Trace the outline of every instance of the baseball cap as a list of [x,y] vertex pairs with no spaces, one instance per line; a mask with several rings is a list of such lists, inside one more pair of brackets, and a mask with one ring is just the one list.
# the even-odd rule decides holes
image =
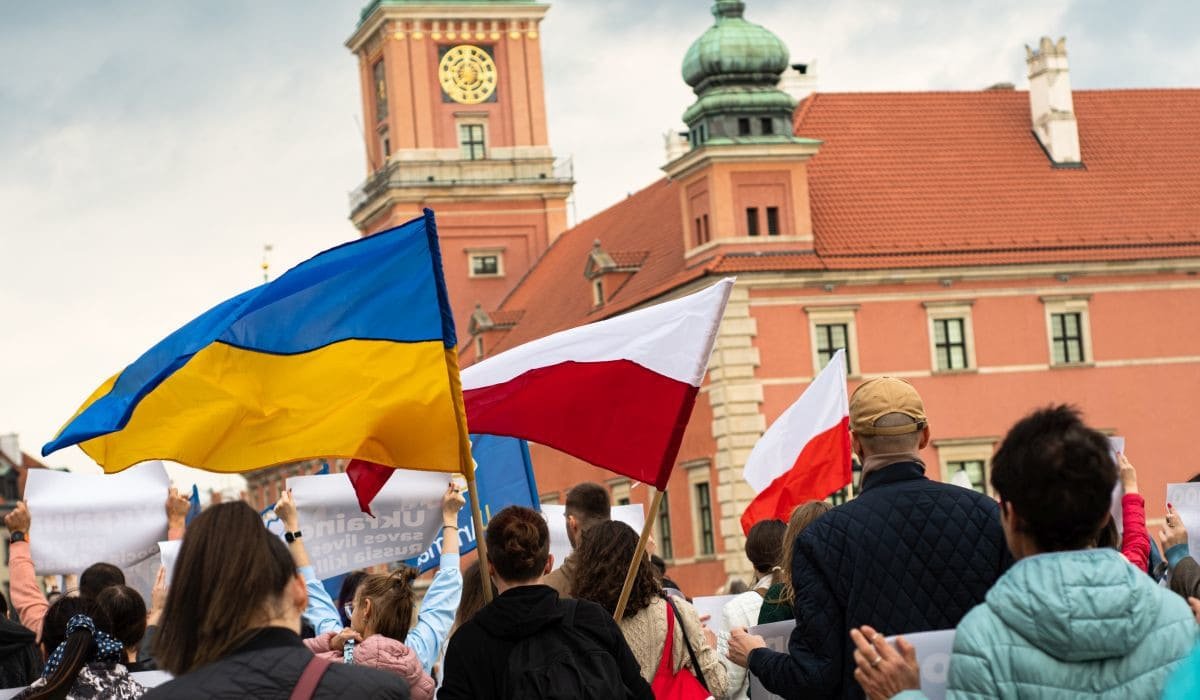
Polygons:
[[[885,376],[865,381],[855,391],[849,401],[850,424],[853,432],[866,436],[891,436],[908,434],[922,430],[927,423],[922,399],[910,383],[900,378]],[[900,413],[912,418],[915,423],[897,426],[875,427],[876,420],[890,413]]]

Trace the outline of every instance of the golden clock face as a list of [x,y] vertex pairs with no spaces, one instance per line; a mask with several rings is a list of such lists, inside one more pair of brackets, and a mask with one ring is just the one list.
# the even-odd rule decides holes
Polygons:
[[487,51],[477,46],[464,44],[449,49],[441,59],[438,70],[440,83],[446,95],[456,102],[463,104],[480,104],[493,95],[497,82],[497,71],[495,63]]

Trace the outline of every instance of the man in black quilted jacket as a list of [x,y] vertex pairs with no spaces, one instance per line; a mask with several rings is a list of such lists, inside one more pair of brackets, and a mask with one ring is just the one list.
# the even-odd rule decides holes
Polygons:
[[927,446],[931,437],[922,400],[913,387],[901,378],[883,377],[863,382],[851,397],[849,409],[853,450],[864,460],[860,496],[817,519],[795,542],[792,563],[796,625],[785,654],[767,649],[762,638],[737,630],[731,635],[729,658],[751,670],[768,690],[786,698],[864,698],[864,694],[852,675],[856,665],[847,631],[867,623],[885,635],[954,628],[970,608],[982,602],[989,588],[1011,563],[1000,523],[997,503],[972,490],[927,479],[919,451]]

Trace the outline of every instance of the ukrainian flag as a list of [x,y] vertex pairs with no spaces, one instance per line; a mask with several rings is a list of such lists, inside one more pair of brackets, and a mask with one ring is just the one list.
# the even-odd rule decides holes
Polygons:
[[45,455],[76,443],[110,474],[145,460],[163,459],[218,472],[238,472],[315,457],[360,459],[394,467],[465,473],[470,469],[470,450],[457,363],[455,329],[444,282],[433,211],[399,227],[322,252],[275,280],[223,302],[168,336],[99,388],[41,453]]

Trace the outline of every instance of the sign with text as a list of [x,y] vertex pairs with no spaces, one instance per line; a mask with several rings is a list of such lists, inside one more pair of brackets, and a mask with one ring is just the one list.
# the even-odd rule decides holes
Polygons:
[[[951,629],[901,635],[915,648],[921,676],[921,691],[930,700],[945,700],[949,669],[955,634],[955,630]],[[887,637],[886,641],[894,646],[897,637]]]
[[[550,538],[550,553],[554,557],[553,566],[555,570],[559,567],[573,549],[568,538],[565,517],[565,505],[555,504],[542,504],[541,510],[548,523]],[[627,524],[640,534],[645,522],[644,507],[640,504],[611,506],[611,518]],[[621,565],[628,568],[628,562]]]
[[157,555],[159,540],[166,540],[167,524],[165,504],[170,484],[163,463],[155,461],[143,463],[116,474],[81,474],[40,469],[28,470],[25,497],[31,514],[30,537],[31,554],[40,575],[80,573],[94,562],[108,562],[125,570]]
[[407,560],[425,551],[441,527],[441,500],[451,478],[450,474],[398,469],[372,502],[372,507],[377,517],[372,518],[361,512],[353,487],[345,474],[315,475],[292,477],[287,480],[287,487],[292,489],[304,542],[317,577],[323,579],[364,567]]
[[[747,628],[749,634],[761,636],[769,649],[782,653],[788,653],[788,643],[795,626],[795,620],[785,620]],[[750,697],[756,700],[783,700],[781,696],[767,691],[758,678],[750,673]]]
[[1200,558],[1200,483],[1192,483],[1173,483],[1167,485],[1167,502],[1172,504],[1174,510],[1180,517],[1188,532],[1188,552],[1195,558]]

